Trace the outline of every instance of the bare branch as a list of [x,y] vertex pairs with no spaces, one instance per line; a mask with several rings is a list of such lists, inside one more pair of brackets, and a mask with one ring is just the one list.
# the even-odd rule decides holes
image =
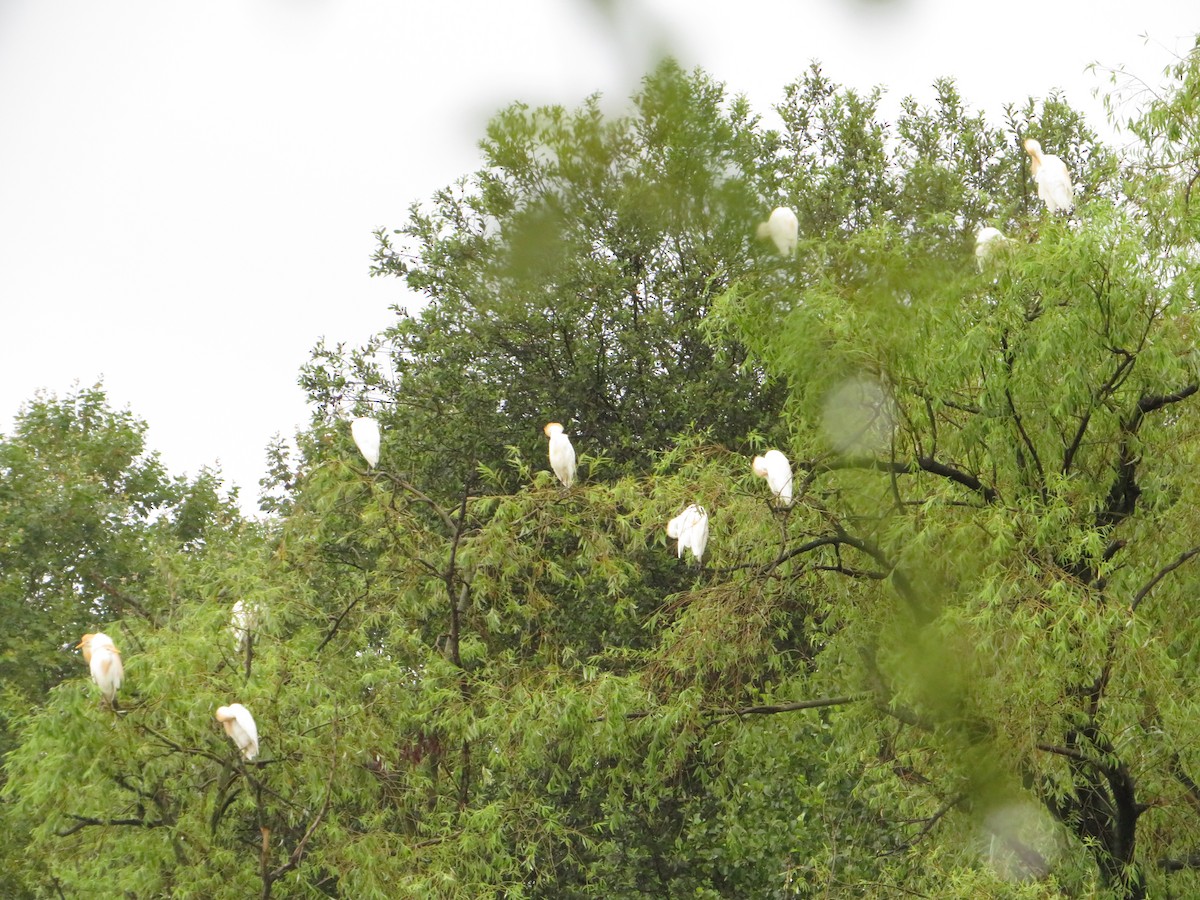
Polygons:
[[1200,545],[1181,554],[1176,560],[1160,569],[1136,594],[1131,604],[1131,611],[1136,611],[1141,602],[1164,577],[1172,572],[1200,553]]
[[68,814],[69,818],[76,820],[76,824],[65,829],[54,832],[57,836],[64,837],[72,835],[87,827],[96,826],[132,826],[146,828],[152,828],[165,827],[168,823],[161,820],[157,821],[148,821],[137,818],[115,819],[104,820],[96,818]]
[[1174,872],[1189,869],[1200,869],[1200,854],[1192,854],[1182,859],[1176,859],[1164,857],[1159,859],[1157,862],[1158,867],[1166,872]]
[[185,747],[143,723],[139,723],[137,727],[153,736],[165,746],[179,753],[202,756],[224,766],[225,759],[202,749]]
[[[1121,361],[1116,367],[1112,375],[1098,391],[1094,401],[1099,401],[1109,396],[1124,379],[1132,367],[1136,359],[1135,355],[1125,350],[1114,348],[1113,352],[1122,355]],[[1082,416],[1073,439],[1065,451],[1062,469],[1063,474],[1069,474],[1075,456],[1081,445],[1090,421],[1091,409]]]
[[998,495],[994,489],[984,484],[975,476],[935,459],[928,455],[921,455],[912,463],[893,460],[885,460],[872,457],[847,457],[802,463],[800,467],[808,470],[811,476],[822,472],[849,469],[865,469],[897,474],[912,474],[922,471],[948,479],[979,494],[989,503],[996,502]]
[[933,815],[926,819],[924,825],[917,834],[896,848],[888,852],[892,854],[909,850],[930,833],[937,824],[944,816],[957,807],[967,798],[966,794],[960,793],[947,800]]
[[368,591],[364,591],[363,594],[353,600],[337,617],[330,629],[314,652],[314,656],[320,653],[323,648],[327,645],[337,632],[343,620],[356,605],[367,596]]

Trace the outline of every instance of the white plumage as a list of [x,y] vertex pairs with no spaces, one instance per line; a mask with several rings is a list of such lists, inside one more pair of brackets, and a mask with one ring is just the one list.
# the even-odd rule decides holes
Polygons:
[[258,734],[255,721],[248,709],[238,702],[217,708],[216,719],[223,724],[227,735],[233,740],[246,760],[253,760],[258,753]]
[[1031,173],[1038,187],[1038,195],[1044,201],[1051,212],[1069,212],[1074,206],[1074,189],[1069,171],[1061,158],[1053,154],[1044,154],[1039,142],[1034,139],[1027,139],[1024,143],[1024,148],[1031,158]]
[[791,256],[795,251],[798,241],[798,220],[794,212],[789,207],[777,207],[772,212],[767,221],[759,224],[757,232],[759,238],[770,237],[781,254],[785,256]]
[[259,623],[261,609],[257,603],[239,600],[233,605],[229,629],[234,638],[236,652],[242,652],[251,633],[256,630]]
[[777,450],[769,450],[762,456],[755,457],[752,463],[752,470],[755,475],[766,479],[772,493],[783,507],[789,507],[792,502],[792,474],[789,461],[783,453]]
[[82,649],[83,658],[88,663],[93,681],[99,686],[105,699],[110,705],[114,704],[116,694],[123,682],[123,667],[119,651],[109,636],[103,633],[84,634],[78,647]]
[[690,549],[697,562],[702,558],[707,544],[709,533],[708,515],[703,506],[692,504],[677,516],[669,521],[666,527],[667,536],[678,540],[678,555],[681,559],[685,549]]
[[552,421],[544,427],[544,432],[549,438],[549,461],[552,469],[562,484],[568,488],[573,484],[576,473],[576,456],[572,445],[561,424]]
[[376,467],[379,461],[381,440],[379,424],[375,419],[368,417],[358,417],[351,420],[351,433],[356,445],[371,469]]
[[989,226],[979,227],[976,233],[975,255],[978,269],[982,272],[987,260],[992,257],[1008,243],[1008,239],[998,229]]

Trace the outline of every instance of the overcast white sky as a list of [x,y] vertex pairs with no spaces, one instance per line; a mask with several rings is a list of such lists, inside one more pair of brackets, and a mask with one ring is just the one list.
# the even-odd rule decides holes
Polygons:
[[742,6],[704,0],[436,0],[424,4],[371,0],[214,0],[205,4],[162,0],[0,0],[0,432],[8,432],[18,407],[42,389],[60,394],[103,377],[111,402],[149,421],[149,442],[174,474],[217,464],[242,490],[243,508],[253,507],[270,436],[291,433],[308,420],[297,372],[319,337],[356,345],[390,322],[389,304],[406,301],[398,281],[367,278],[374,227],[401,225],[410,204],[475,168],[477,140],[490,113],[513,100],[574,104],[596,90],[623,101],[659,48],[706,69],[765,113],[814,58],[834,80],[864,90],[881,83],[894,101],[909,93],[928,100],[935,77],[954,76],[968,102],[998,115],[1001,104],[1059,88],[1102,123],[1088,63],[1121,64],[1156,82],[1170,51],[1186,52],[1197,25],[1194,8],[1178,0],[1006,5],[940,0],[767,0]]

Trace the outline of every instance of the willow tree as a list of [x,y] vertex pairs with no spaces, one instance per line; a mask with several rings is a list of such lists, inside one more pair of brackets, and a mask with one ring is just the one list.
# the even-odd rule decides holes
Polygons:
[[[169,616],[129,623],[130,704],[119,716],[98,707],[83,678],[61,685],[24,725],[5,796],[28,833],[38,889],[225,896],[621,897],[927,893],[1188,892],[1196,840],[1189,620],[1192,441],[1191,263],[1180,240],[1147,255],[1139,180],[1116,183],[1116,159],[1059,99],[1011,107],[1000,126],[973,114],[947,81],[927,108],[909,100],[892,126],[878,116],[879,95],[842,90],[814,68],[786,90],[775,132],[708,78],[668,66],[648,78],[629,115],[610,121],[591,100],[577,110],[510,108],[491,124],[480,172],[416,210],[398,238],[382,233],[377,269],[402,276],[429,304],[346,358],[322,348],[304,374],[315,408],[294,472],[276,459],[281,517],[264,528],[220,531],[170,566]],[[1059,221],[1040,213],[1019,144],[1028,135],[1067,159],[1081,185],[1076,215]],[[713,532],[703,563],[681,559],[662,526],[690,502],[707,507]],[[575,432],[583,478],[564,491],[547,470],[541,424],[553,417]],[[385,427],[381,465],[366,469],[333,409],[373,405]],[[793,458],[796,502],[781,510],[749,469],[750,455],[772,445]],[[216,706],[236,698],[259,719],[262,754],[244,762],[211,718]],[[780,202],[798,210],[802,236],[792,259],[753,239],[755,224]],[[1009,232],[1008,250],[977,271],[970,236],[985,221]],[[241,645],[227,629],[235,599],[258,608],[253,638]]]
[[[121,620],[160,624],[170,608],[168,583],[161,576],[160,562],[194,552],[212,524],[236,518],[230,504],[220,496],[218,478],[207,471],[194,480],[170,477],[145,442],[146,424],[127,410],[113,410],[101,385],[77,389],[63,396],[40,395],[21,407],[11,433],[0,437],[0,605],[6,627],[0,640],[0,681],[2,685],[0,751],[7,753],[18,741],[22,724],[60,681],[78,675],[82,668],[74,647],[83,633],[109,627]],[[19,895],[19,871],[26,861],[25,831],[0,808],[5,838],[0,854],[3,878],[10,895]]]
[[773,376],[789,381],[790,449],[798,460],[798,508],[781,553],[842,574],[854,587],[833,645],[856,663],[841,672],[869,700],[844,721],[857,742],[868,726],[881,764],[863,771],[873,789],[892,780],[888,819],[925,819],[918,836],[926,842],[945,818],[969,822],[992,863],[1005,872],[1077,885],[1089,858],[1098,884],[1122,897],[1195,889],[1189,874],[1198,840],[1194,708],[1189,685],[1197,636],[1188,608],[1198,582],[1186,564],[1194,557],[1196,446],[1195,267],[1190,247],[1160,237],[1178,227],[1145,212],[1165,209],[1160,195],[1122,197],[1139,182],[1096,183],[1115,174],[1104,154],[1078,146],[1083,135],[1054,149],[1074,159],[1084,185],[1071,219],[1055,219],[1033,207],[1007,221],[1012,242],[979,273],[965,253],[947,261],[944,235],[893,220],[853,216],[841,242],[814,241],[803,282],[737,286],[715,312]]

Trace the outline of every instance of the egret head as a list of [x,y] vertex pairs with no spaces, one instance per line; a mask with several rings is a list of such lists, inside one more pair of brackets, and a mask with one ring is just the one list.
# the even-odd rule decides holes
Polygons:
[[85,661],[90,663],[92,652],[92,642],[95,636],[93,633],[87,633],[82,636],[80,643],[76,645],[76,649],[82,649],[82,654]]
[[553,437],[559,434],[563,433],[563,427],[560,423],[552,422],[544,426],[544,433],[549,437]]
[[764,478],[768,476],[767,462],[765,456],[756,456],[752,462],[752,470],[755,475]]
[[1024,143],[1024,148],[1031,158],[1031,170],[1032,174],[1036,175],[1042,160],[1042,149],[1040,143],[1034,139],[1026,139]]
[[769,237],[769,222],[762,222],[758,224],[756,232],[758,239],[765,239]]

